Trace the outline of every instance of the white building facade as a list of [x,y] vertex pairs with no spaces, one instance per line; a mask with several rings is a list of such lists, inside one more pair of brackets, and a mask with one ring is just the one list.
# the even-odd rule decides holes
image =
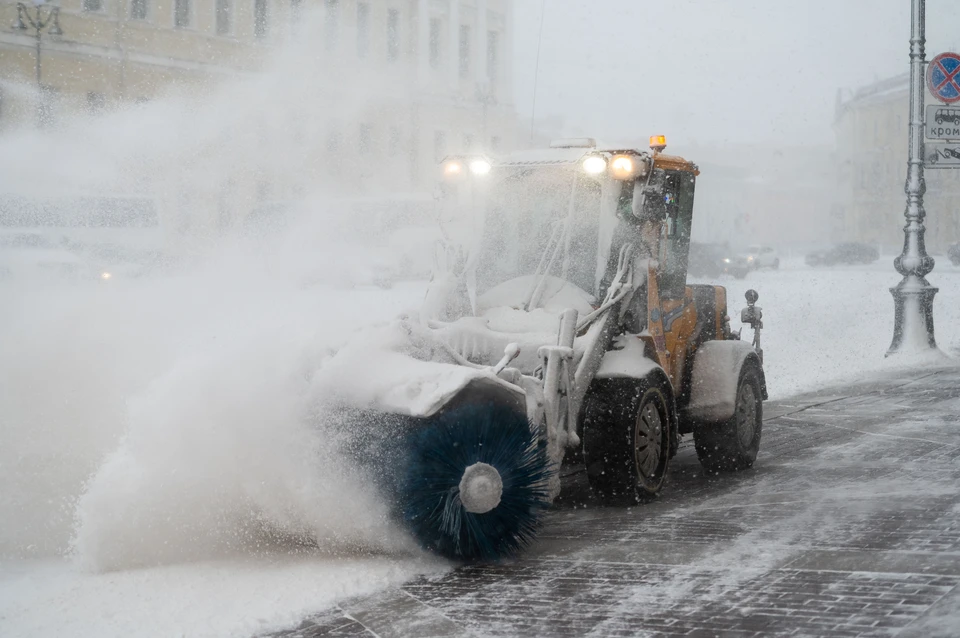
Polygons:
[[[55,128],[81,117],[99,117],[131,104],[151,104],[170,94],[195,102],[197,111],[220,109],[208,117],[212,129],[177,139],[177,152],[153,153],[148,146],[127,163],[140,174],[125,173],[112,189],[128,195],[151,195],[159,200],[162,217],[184,232],[233,225],[269,202],[290,201],[319,191],[330,197],[378,197],[430,193],[435,186],[437,161],[449,153],[494,153],[515,147],[517,123],[512,96],[512,0],[61,0],[60,19],[63,35],[42,34],[42,80],[38,87],[35,77],[35,41],[31,30],[10,29],[0,35],[0,132],[35,126]],[[15,2],[0,0],[0,17],[7,26],[16,20]]]

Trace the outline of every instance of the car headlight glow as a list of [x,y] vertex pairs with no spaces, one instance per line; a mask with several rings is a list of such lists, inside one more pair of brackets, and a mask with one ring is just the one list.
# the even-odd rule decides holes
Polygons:
[[582,166],[585,172],[589,174],[595,175],[603,173],[607,167],[607,163],[606,159],[598,155],[592,155],[585,158],[582,163]]
[[112,278],[112,273],[108,272],[109,271],[105,271],[101,273],[100,278],[103,280],[108,280]]
[[729,258],[725,258],[724,257],[723,262],[728,264],[731,263],[731,259]]
[[480,176],[488,174],[491,170],[492,166],[486,159],[476,159],[471,161],[469,165],[470,171],[475,175]]
[[463,165],[458,160],[452,160],[445,163],[443,168],[443,172],[446,177],[457,177],[462,174],[463,170]]
[[621,180],[631,179],[638,175],[638,165],[634,158],[628,155],[618,155],[612,158],[610,164],[612,176],[616,179]]

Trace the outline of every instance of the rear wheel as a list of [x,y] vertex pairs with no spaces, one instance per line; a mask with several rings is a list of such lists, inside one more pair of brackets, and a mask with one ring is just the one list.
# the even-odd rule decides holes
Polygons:
[[645,380],[617,380],[595,384],[584,403],[583,454],[590,486],[599,499],[606,504],[632,504],[653,499],[662,488],[665,480],[669,454],[670,418],[667,397],[660,387]]
[[760,373],[757,364],[752,361],[746,361],[742,369],[736,393],[734,415],[722,423],[701,425],[694,430],[695,446],[698,458],[703,466],[708,472],[734,471],[745,469],[752,466],[758,454],[762,430],[762,389]]

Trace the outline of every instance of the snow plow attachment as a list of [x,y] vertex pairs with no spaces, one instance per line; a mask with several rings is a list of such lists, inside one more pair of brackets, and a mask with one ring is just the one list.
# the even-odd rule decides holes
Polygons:
[[548,505],[546,482],[548,466],[545,448],[531,429],[525,415],[506,405],[491,403],[467,403],[441,413],[412,428],[404,440],[403,452],[406,457],[396,482],[398,515],[419,542],[426,548],[448,558],[467,562],[493,560],[516,553],[534,538],[543,509]]
[[459,562],[491,561],[517,553],[534,538],[544,509],[549,505],[548,486],[549,464],[545,445],[525,414],[516,404],[479,384],[470,384],[434,415],[427,417],[392,414],[358,415],[354,418],[368,427],[350,429],[365,433],[353,445],[356,458],[365,465],[388,497],[393,514],[424,549]]

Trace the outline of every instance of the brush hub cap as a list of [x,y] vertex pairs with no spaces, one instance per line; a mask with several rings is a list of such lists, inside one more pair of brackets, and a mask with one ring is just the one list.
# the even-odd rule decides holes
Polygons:
[[488,512],[497,507],[501,500],[503,489],[503,483],[499,472],[492,466],[486,463],[478,462],[466,468],[459,485],[460,500],[465,510],[472,513],[480,514]]

